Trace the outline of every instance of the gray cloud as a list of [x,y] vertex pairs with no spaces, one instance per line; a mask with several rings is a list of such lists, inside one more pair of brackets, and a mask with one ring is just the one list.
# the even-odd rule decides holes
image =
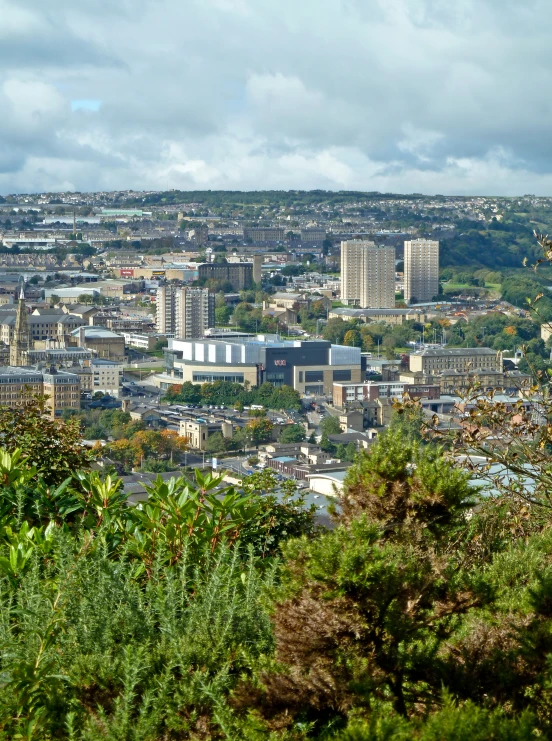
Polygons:
[[[0,0],[0,192],[66,189],[167,188],[335,188],[452,193],[550,193],[552,184],[552,113],[548,99],[552,70],[548,54],[552,9],[544,0],[456,0],[279,0],[72,0],[58,0],[54,5],[34,0]],[[71,110],[71,100],[101,100],[99,111]]]

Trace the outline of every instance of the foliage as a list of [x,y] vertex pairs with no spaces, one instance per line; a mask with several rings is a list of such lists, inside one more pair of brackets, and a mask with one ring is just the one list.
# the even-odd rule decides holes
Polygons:
[[301,410],[300,394],[289,386],[276,387],[272,384],[265,382],[261,386],[253,388],[245,388],[242,384],[226,381],[217,381],[213,383],[195,384],[186,381],[181,385],[176,385],[168,389],[164,399],[172,403],[199,403],[217,405],[233,406],[238,403],[244,406],[261,405],[270,409]]
[[296,424],[292,424],[284,427],[280,433],[279,442],[282,443],[296,443],[301,442],[305,440],[305,432],[304,428],[300,425]]
[[9,452],[19,449],[32,461],[41,477],[49,485],[59,485],[76,470],[89,468],[94,456],[82,446],[79,422],[74,418],[65,421],[50,419],[46,396],[23,396],[19,405],[13,408],[0,407],[0,443]]

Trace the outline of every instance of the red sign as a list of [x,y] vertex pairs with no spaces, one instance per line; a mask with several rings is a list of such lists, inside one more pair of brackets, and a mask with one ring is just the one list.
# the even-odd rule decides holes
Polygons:
[[134,277],[134,269],[132,268],[122,268],[121,267],[120,272],[121,277]]
[[279,360],[275,360],[274,363],[275,366],[286,366],[286,361],[285,359],[281,359]]

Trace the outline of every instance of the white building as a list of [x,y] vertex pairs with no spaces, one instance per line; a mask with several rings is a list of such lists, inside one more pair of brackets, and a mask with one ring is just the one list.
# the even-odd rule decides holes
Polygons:
[[439,292],[439,242],[434,240],[417,239],[404,242],[404,296],[406,303],[413,303],[431,301]]
[[374,242],[359,239],[342,241],[341,246],[341,299],[348,304],[362,308],[373,308],[378,309],[395,307],[395,248],[391,246],[377,246]]
[[91,376],[91,389],[92,393],[101,392],[115,397],[119,397],[122,385],[123,375],[123,365],[113,361],[97,359],[90,360]]

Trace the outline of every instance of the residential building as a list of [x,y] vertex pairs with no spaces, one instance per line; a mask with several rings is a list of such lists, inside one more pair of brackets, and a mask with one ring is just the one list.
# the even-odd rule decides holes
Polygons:
[[198,281],[203,282],[209,280],[230,283],[233,291],[239,291],[251,288],[253,285],[253,262],[247,262],[243,263],[203,263],[198,266]]
[[206,330],[215,326],[215,294],[206,288],[199,288],[185,287],[177,290],[175,304],[175,333],[177,338],[188,339],[201,338]]
[[174,336],[176,329],[176,294],[178,287],[171,284],[167,284],[158,287],[156,295],[156,328],[157,332],[166,335]]
[[435,240],[417,239],[404,241],[404,297],[407,304],[431,301],[439,292],[439,242]]
[[395,248],[391,246],[378,246],[373,242],[359,239],[342,241],[341,246],[341,272],[342,280],[341,297],[344,302],[362,308],[395,308]]
[[179,287],[171,285],[164,285],[157,288],[157,305],[156,328],[158,332],[168,336],[189,339],[202,337],[205,331],[215,325],[215,295],[206,288],[186,287]]
[[207,225],[199,225],[190,230],[189,235],[190,240],[197,245],[200,246],[206,245],[208,242],[209,233],[209,229]]
[[80,386],[78,376],[71,373],[55,371],[45,372],[29,368],[8,366],[10,367],[0,367],[0,406],[15,408],[24,404],[24,396],[29,393],[47,395],[46,406],[52,418],[60,416],[65,409],[80,409]]

